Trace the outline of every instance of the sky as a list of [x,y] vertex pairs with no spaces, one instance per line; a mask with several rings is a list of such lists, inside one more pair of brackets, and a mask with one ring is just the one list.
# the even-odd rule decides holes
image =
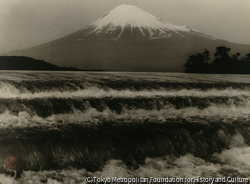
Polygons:
[[214,37],[232,42],[250,45],[250,0],[0,0],[0,53],[7,52],[13,50],[23,49],[48,42],[62,37],[72,33],[82,28],[96,20],[107,12],[122,4],[129,4],[134,5],[145,11],[173,24],[182,26],[187,25],[192,28]]

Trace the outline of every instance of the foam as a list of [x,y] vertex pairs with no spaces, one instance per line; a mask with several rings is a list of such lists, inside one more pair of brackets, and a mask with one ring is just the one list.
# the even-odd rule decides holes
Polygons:
[[149,97],[163,96],[164,97],[168,96],[181,97],[185,96],[204,97],[215,96],[213,97],[224,96],[230,97],[245,96],[250,96],[250,90],[242,90],[227,88],[222,90],[214,89],[204,91],[192,89],[190,90],[186,89],[178,90],[168,90],[164,89],[160,90],[148,90],[134,91],[126,89],[127,90],[114,90],[112,89],[106,90],[96,87],[88,87],[87,89],[72,91],[64,91],[52,90],[37,92],[32,93],[25,89],[21,91],[15,87],[7,83],[0,82],[0,98],[5,99],[15,98],[24,99],[47,98],[88,98],[92,97],[97,98],[111,97],[115,98],[120,97],[124,98]]
[[15,184],[16,183],[13,178],[10,177],[3,174],[0,174],[0,184]]
[[45,181],[53,183],[84,183],[86,177],[156,177],[177,177],[181,178],[188,177],[198,177],[196,176],[213,178],[234,177],[236,172],[238,177],[250,179],[250,166],[248,160],[250,160],[250,147],[244,147],[238,148],[234,147],[228,150],[225,150],[220,153],[216,153],[212,158],[217,162],[209,162],[189,154],[176,158],[168,156],[155,158],[146,158],[145,163],[136,169],[127,167],[121,160],[109,160],[104,167],[100,171],[92,172],[88,171],[85,169],[78,169],[70,168],[61,170],[41,171],[24,171],[20,179],[14,179],[9,176],[0,175],[0,179],[5,179],[2,181],[7,181],[10,183],[41,183]]
[[25,111],[21,111],[17,114],[13,114],[7,110],[2,114],[0,114],[0,126],[2,127],[35,126],[45,126],[53,128],[55,126],[59,124],[75,123],[76,124],[89,124],[96,125],[101,124],[106,121],[122,123],[125,122],[127,123],[130,122],[134,123],[153,122],[159,123],[167,121],[169,119],[174,119],[178,121],[180,119],[186,119],[191,122],[207,123],[210,121],[226,122],[231,123],[232,120],[240,122],[244,122],[250,118],[250,101],[242,106],[238,106],[233,103],[224,105],[212,104],[206,108],[202,109],[195,107],[189,107],[178,109],[174,108],[172,105],[168,105],[164,106],[161,110],[155,110],[135,109],[129,110],[125,108],[122,109],[121,113],[118,113],[107,108],[101,112],[94,108],[89,108],[85,111],[75,110],[71,113],[59,114],[54,114],[50,116],[43,118],[36,115],[32,115]]

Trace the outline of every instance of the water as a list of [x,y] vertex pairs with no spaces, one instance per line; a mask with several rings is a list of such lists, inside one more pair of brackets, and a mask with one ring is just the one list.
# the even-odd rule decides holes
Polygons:
[[[250,75],[220,75],[165,73],[66,72],[65,72],[1,71],[0,76],[0,149],[0,183],[85,183],[85,177],[140,177],[144,178],[153,177],[157,178],[176,177],[182,178],[189,177],[222,178],[250,178]],[[4,159],[11,155],[17,159],[17,166],[13,169],[8,169],[4,164]]]

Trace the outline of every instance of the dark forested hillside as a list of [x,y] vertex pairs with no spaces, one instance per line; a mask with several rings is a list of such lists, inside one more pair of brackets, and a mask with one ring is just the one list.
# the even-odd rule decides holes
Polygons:
[[1,56],[0,59],[0,70],[60,70],[58,71],[65,70],[78,70],[75,68],[70,68],[60,67],[49,63],[42,60],[37,60],[29,57],[21,56]]

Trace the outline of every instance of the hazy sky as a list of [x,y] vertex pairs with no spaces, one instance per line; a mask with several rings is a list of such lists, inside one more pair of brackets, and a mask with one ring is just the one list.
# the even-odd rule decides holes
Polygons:
[[234,42],[246,44],[250,44],[250,0],[0,0],[0,53],[16,49],[22,49],[47,42],[65,36],[82,28],[94,21],[108,11],[122,4],[131,4],[137,6],[143,10],[148,12],[173,24],[178,25],[188,25],[193,28],[214,37]]

